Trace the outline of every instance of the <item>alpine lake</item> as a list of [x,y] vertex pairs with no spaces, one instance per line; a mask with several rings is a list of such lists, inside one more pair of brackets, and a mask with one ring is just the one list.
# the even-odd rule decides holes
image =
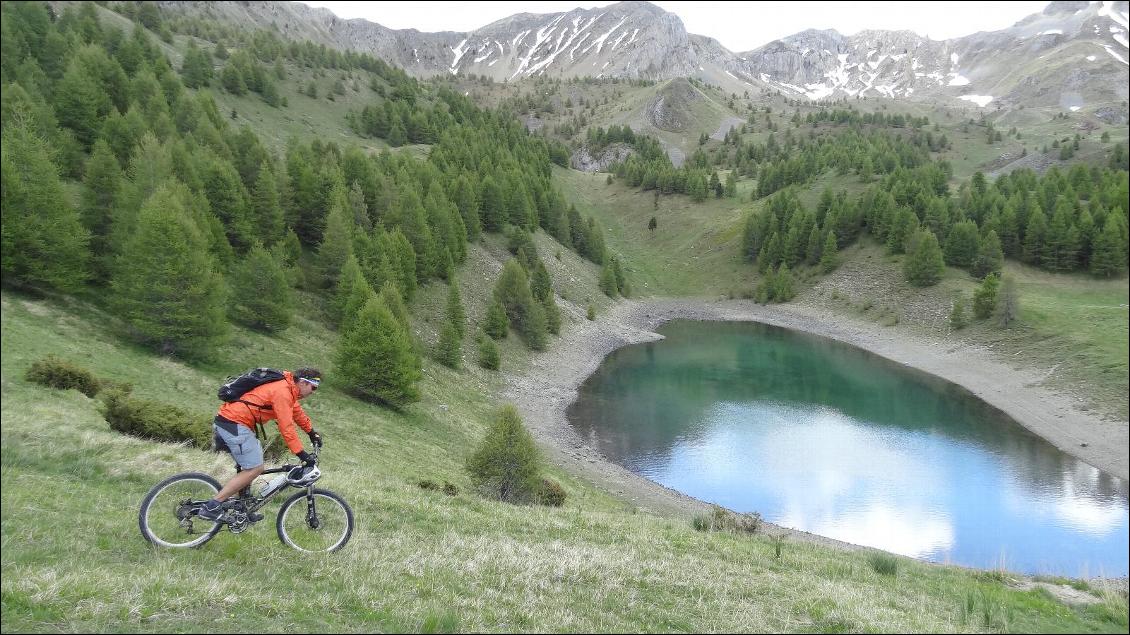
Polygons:
[[575,430],[608,458],[646,478],[696,498],[741,513],[758,513],[770,523],[930,561],[980,568],[1077,577],[1128,575],[1128,483],[1061,451],[961,387],[846,344],[760,323],[673,321],[658,330],[666,339],[615,350],[583,385],[567,416]]

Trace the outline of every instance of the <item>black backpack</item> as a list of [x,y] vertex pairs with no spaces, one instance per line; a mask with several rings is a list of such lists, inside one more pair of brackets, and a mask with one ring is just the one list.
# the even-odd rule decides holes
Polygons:
[[225,402],[237,402],[247,392],[259,386],[285,379],[282,371],[269,368],[261,367],[249,371],[237,377],[229,377],[225,383],[218,390],[218,398]]

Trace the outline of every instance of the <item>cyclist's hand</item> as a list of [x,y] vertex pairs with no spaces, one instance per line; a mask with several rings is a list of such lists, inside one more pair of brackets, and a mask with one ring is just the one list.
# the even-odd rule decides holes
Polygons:
[[316,461],[315,457],[304,450],[301,450],[297,455],[300,460],[302,460],[304,467],[310,467],[316,465]]
[[308,434],[309,439],[313,445],[319,447],[323,446],[323,440],[321,435],[317,432],[312,429]]

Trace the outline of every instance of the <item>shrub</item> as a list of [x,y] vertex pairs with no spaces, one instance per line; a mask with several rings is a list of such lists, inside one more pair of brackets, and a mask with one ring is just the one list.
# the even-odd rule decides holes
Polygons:
[[479,365],[484,368],[490,370],[498,370],[500,367],[500,353],[498,347],[492,339],[481,334],[478,339],[479,355]]
[[949,323],[953,329],[958,330],[965,328],[968,324],[968,318],[966,314],[966,304],[964,298],[959,297],[954,299],[949,318]]
[[438,491],[441,487],[436,483],[429,479],[425,479],[418,482],[417,484],[419,488],[430,491]]
[[174,406],[158,402],[134,398],[130,396],[128,387],[119,387],[104,392],[104,417],[112,429],[130,435],[159,441],[176,442],[185,442],[197,448],[210,448],[212,437],[211,425],[208,418],[189,413]]
[[90,397],[94,397],[98,392],[101,386],[99,380],[89,371],[49,354],[45,359],[35,362],[28,370],[24,378],[29,381],[59,389],[75,389]]
[[445,480],[442,489],[445,494],[449,496],[456,496],[459,492],[458,488],[453,484]]
[[469,458],[466,466],[474,484],[488,497],[510,503],[524,503],[535,499],[539,484],[537,479],[540,457],[532,437],[525,427],[515,406],[507,404],[500,411],[477,450]]
[[540,504],[555,507],[561,507],[566,500],[567,494],[563,487],[557,482],[547,478],[542,478],[539,484],[536,495],[537,500]]
[[879,574],[893,576],[897,575],[899,563],[897,557],[891,554],[877,552],[869,554],[868,560],[872,568]]

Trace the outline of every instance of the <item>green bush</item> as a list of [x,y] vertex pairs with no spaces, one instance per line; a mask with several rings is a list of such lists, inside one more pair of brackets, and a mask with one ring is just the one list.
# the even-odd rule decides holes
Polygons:
[[51,355],[44,359],[36,362],[30,367],[25,375],[25,380],[59,389],[75,389],[90,397],[94,397],[101,388],[101,382],[89,371]]
[[445,480],[442,489],[445,494],[449,496],[455,496],[459,493],[459,489],[453,484]]
[[436,483],[429,479],[420,480],[417,484],[419,488],[430,491],[438,491],[441,487]]
[[537,500],[540,504],[555,507],[561,507],[566,500],[567,494],[563,487],[557,482],[547,478],[542,478],[539,485],[536,495]]
[[212,429],[208,418],[192,414],[173,406],[158,402],[132,398],[127,387],[118,387],[104,392],[103,396],[104,404],[103,414],[111,429],[130,435],[159,441],[176,442],[186,442],[197,448],[209,448],[212,440]]
[[479,365],[484,368],[490,370],[498,370],[500,367],[500,352],[497,346],[491,338],[486,336],[480,335],[478,342],[479,352]]
[[515,406],[507,404],[499,412],[479,447],[468,459],[466,466],[474,484],[484,495],[497,500],[514,503],[525,503],[535,500],[539,489],[538,473],[540,465],[540,457],[531,435],[525,427]]

